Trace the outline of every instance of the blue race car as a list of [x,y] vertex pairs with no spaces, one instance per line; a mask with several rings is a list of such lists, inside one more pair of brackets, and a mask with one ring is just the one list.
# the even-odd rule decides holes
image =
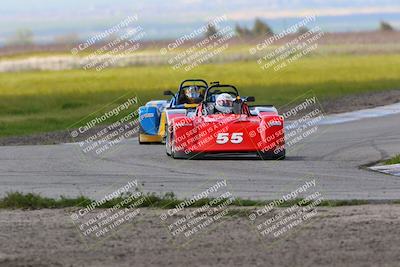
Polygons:
[[164,91],[164,95],[168,96],[172,96],[172,100],[153,100],[146,103],[146,105],[139,108],[139,135],[138,140],[140,144],[157,143],[163,143],[166,135],[166,109],[183,109],[194,110],[203,100],[205,92],[208,88],[208,84],[205,80],[199,79],[189,79],[183,81],[180,86],[178,92],[174,94],[172,91]]

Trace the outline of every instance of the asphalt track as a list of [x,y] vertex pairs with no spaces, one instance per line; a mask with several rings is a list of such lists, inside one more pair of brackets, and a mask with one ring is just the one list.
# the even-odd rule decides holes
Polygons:
[[400,177],[383,174],[367,170],[359,167],[400,152],[400,114],[388,115],[382,117],[364,116],[368,118],[344,120],[335,119],[328,124],[319,126],[318,133],[306,139],[287,154],[287,159],[282,161],[242,160],[202,160],[198,161],[176,160],[166,157],[164,145],[139,145],[135,139],[126,140],[112,151],[108,152],[101,158],[86,155],[82,156],[78,144],[45,145],[37,146],[8,146],[0,147],[0,196],[10,191],[33,192],[51,197],[84,195],[94,198],[99,198],[134,179],[138,181],[144,191],[158,193],[173,192],[180,197],[188,197],[205,189],[219,180],[226,179],[230,192],[237,197],[264,199],[277,199],[290,192],[306,181],[316,178],[316,189],[327,199],[400,199]]

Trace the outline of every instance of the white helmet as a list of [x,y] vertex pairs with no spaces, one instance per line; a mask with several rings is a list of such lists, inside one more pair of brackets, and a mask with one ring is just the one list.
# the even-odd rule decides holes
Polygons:
[[229,94],[227,93],[223,93],[217,96],[216,101],[215,108],[222,113],[232,113],[233,105],[234,98]]

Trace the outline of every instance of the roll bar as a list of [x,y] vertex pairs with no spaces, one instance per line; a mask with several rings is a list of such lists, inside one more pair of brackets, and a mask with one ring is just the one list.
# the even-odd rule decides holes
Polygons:
[[213,85],[207,88],[206,93],[205,91],[205,96],[204,100],[206,103],[209,96],[210,91],[217,88],[230,88],[234,90],[236,94],[237,97],[239,95],[238,91],[236,87],[232,85],[222,84],[222,85],[218,83],[212,83]]
[[208,84],[205,80],[201,79],[188,79],[186,80],[185,80],[181,83],[180,88],[181,89],[184,85],[185,83],[192,82],[198,82],[203,83],[206,88],[208,88]]

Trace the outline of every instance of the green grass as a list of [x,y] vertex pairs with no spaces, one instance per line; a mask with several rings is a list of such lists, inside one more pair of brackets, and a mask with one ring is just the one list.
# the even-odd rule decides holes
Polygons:
[[385,161],[384,163],[385,165],[398,164],[400,163],[400,154],[399,154],[394,157],[390,159]]
[[0,136],[24,135],[66,129],[87,115],[102,108],[105,111],[110,109],[103,107],[117,98],[122,97],[117,103],[123,103],[128,96],[138,95],[142,104],[151,99],[163,99],[162,91],[166,89],[175,90],[183,79],[191,77],[199,77],[211,81],[219,81],[236,85],[243,95],[254,95],[258,103],[273,104],[277,106],[283,105],[300,95],[309,90],[313,90],[320,100],[331,99],[348,95],[399,88],[400,80],[399,70],[400,62],[400,55],[339,55],[311,56],[303,58],[279,72],[269,71],[264,71],[254,62],[238,62],[234,63],[202,65],[189,72],[172,70],[171,66],[150,66],[107,69],[100,72],[80,70],[9,73],[0,73]]
[[[0,199],[0,209],[48,209],[74,207],[85,207],[94,201],[83,196],[72,198],[61,197],[57,199],[44,197],[38,194],[30,193],[10,192],[6,194],[6,196]],[[174,208],[184,200],[176,198],[173,193],[167,193],[161,197],[153,193],[151,194],[145,194],[145,201],[138,207],[146,207],[166,209]],[[376,202],[364,200],[323,200],[319,206],[329,207],[348,206],[357,205],[376,204]],[[239,207],[261,207],[271,202],[272,201],[266,201],[243,199],[238,198],[234,200],[230,206]],[[106,202],[102,204],[99,208],[110,208],[121,202],[130,196],[128,195],[124,195]],[[190,208],[201,207],[209,203],[213,198],[204,198],[197,201],[190,206]],[[277,207],[291,207],[303,199],[292,199],[294,200],[286,201]],[[399,204],[400,200],[396,200],[386,202],[384,203]],[[133,202],[132,200],[125,205],[127,206]],[[309,203],[304,203],[304,205],[308,205]],[[225,200],[217,202],[221,203]]]
[[28,209],[32,209],[55,208],[60,208],[71,207],[79,205],[79,203],[84,203],[89,201],[89,199],[84,197],[70,198],[61,197],[57,199],[43,197],[37,194],[27,193],[29,194],[24,194],[17,192],[13,192],[11,193],[7,193],[5,197],[0,199],[0,208],[7,208]]

